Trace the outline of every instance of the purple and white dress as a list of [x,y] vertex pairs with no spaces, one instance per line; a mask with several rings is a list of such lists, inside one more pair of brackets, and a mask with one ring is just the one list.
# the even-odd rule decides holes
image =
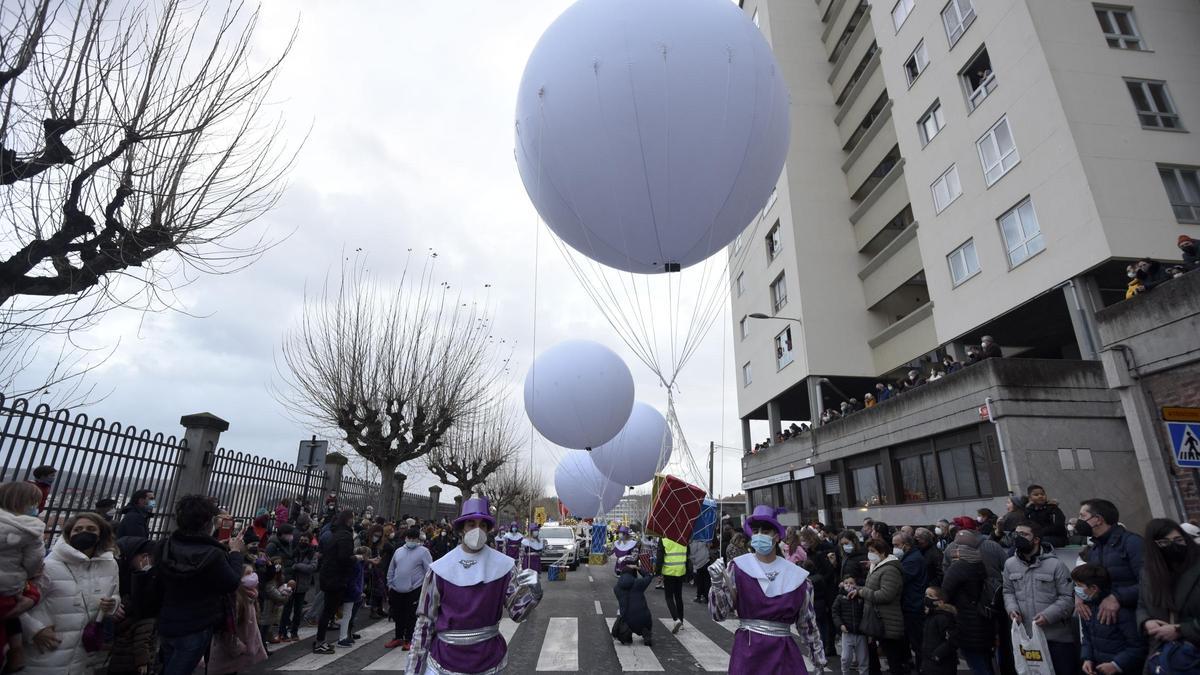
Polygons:
[[[751,553],[739,556],[725,566],[723,584],[715,582],[709,592],[709,609],[713,620],[723,621],[735,612],[740,623],[735,636],[728,672],[732,675],[775,675],[808,674],[803,656],[823,667],[826,661],[813,607],[813,587],[806,570],[777,555],[772,563],[763,563]],[[796,627],[803,645],[803,653],[790,632],[792,624]]]
[[513,560],[518,560],[520,555],[523,537],[520,533],[512,532],[506,532],[499,538],[503,540],[503,553]]
[[524,621],[541,599],[526,586],[517,585],[517,564],[506,555],[488,547],[472,554],[459,546],[434,562],[424,579],[417,611],[417,621],[405,675],[492,675],[502,672],[507,664],[507,644],[498,629],[504,612],[515,622]]
[[614,559],[614,572],[617,577],[620,577],[621,571],[619,562],[622,557],[631,555],[636,558],[639,554],[639,542],[631,538],[628,540],[616,540],[612,546],[611,554]]
[[544,548],[544,542],[539,538],[526,537],[521,541],[522,555],[522,569],[531,569],[540,573],[541,569],[541,562],[540,558],[541,552]]

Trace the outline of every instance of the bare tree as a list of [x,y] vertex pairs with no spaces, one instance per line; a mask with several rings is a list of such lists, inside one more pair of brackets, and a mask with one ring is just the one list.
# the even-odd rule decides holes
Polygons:
[[505,465],[515,460],[524,440],[518,430],[518,419],[506,399],[498,399],[491,404],[462,419],[451,428],[442,444],[425,456],[425,467],[444,485],[458,489],[465,501],[491,476]]
[[506,512],[518,518],[530,514],[534,502],[542,497],[544,480],[540,471],[535,468],[531,471],[529,466],[513,461],[487,479],[479,490],[496,510],[497,517]]
[[94,324],[105,313],[119,306],[149,311],[171,306],[171,291],[195,277],[188,272],[228,273],[254,261],[268,246],[260,233],[243,242],[236,235],[275,204],[294,155],[281,150],[278,120],[266,119],[266,97],[291,43],[265,65],[256,68],[250,55],[258,14],[231,0],[221,12],[179,1],[114,3],[109,0],[5,0],[0,7],[0,223],[0,385],[7,389],[37,357],[38,340],[57,335],[67,347],[47,373],[37,375],[24,394],[80,376],[88,367],[72,360],[71,334]]
[[388,289],[374,281],[360,264],[344,268],[336,289],[327,282],[319,297],[307,297],[299,325],[285,335],[282,350],[289,390],[278,396],[293,414],[340,434],[350,448],[377,467],[382,477],[381,515],[392,516],[397,498],[391,477],[401,464],[422,458],[441,444],[450,428],[488,405],[488,393],[503,370],[492,351],[489,315],[475,304],[451,295],[448,284],[433,285],[431,261],[426,263],[419,275],[410,275],[406,265],[396,288]]

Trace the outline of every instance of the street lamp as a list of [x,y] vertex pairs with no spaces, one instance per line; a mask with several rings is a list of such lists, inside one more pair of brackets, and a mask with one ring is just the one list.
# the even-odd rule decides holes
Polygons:
[[789,317],[777,316],[770,316],[763,313],[751,313],[746,316],[753,319],[777,319],[797,322],[802,324],[801,319]]

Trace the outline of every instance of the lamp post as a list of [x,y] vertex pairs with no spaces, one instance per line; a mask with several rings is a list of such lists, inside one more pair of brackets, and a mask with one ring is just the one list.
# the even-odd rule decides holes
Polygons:
[[748,318],[757,319],[776,319],[796,322],[797,323],[802,323],[801,319],[797,318],[778,316],[772,316],[762,313],[757,312],[748,314]]

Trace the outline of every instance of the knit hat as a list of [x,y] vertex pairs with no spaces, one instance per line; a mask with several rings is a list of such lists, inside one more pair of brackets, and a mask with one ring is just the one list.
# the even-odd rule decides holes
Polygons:
[[1182,246],[1191,243],[1193,240],[1187,235],[1180,235],[1177,240],[1177,246]]
[[961,530],[968,530],[973,531],[977,529],[977,524],[975,520],[968,516],[960,516],[954,518],[951,522]]

